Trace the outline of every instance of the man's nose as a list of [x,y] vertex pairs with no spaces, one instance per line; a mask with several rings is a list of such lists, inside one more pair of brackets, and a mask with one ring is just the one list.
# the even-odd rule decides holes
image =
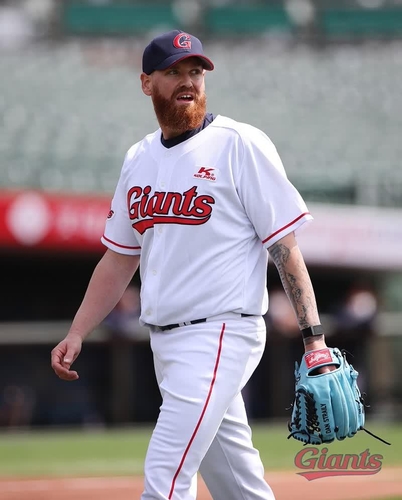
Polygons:
[[186,86],[188,89],[188,87],[192,87],[193,85],[192,79],[191,75],[187,74],[184,74],[182,77],[182,85]]

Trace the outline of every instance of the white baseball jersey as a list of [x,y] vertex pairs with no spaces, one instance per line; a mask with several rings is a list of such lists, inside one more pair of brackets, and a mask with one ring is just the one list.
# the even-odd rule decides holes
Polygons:
[[268,247],[312,218],[301,196],[287,177],[277,150],[269,138],[260,130],[252,126],[218,115],[212,123],[197,134],[169,149],[162,145],[160,128],[131,147],[127,152],[101,240],[109,249],[128,255],[140,255],[141,298],[142,310],[140,321],[144,324],[159,326],[205,318],[231,311],[259,315],[266,313],[268,306],[267,282]]

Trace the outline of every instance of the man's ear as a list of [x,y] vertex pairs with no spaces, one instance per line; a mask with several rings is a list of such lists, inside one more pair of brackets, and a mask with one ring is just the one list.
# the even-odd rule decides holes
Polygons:
[[143,93],[148,96],[151,96],[152,90],[152,84],[150,75],[148,75],[144,73],[143,72],[140,76],[142,88]]

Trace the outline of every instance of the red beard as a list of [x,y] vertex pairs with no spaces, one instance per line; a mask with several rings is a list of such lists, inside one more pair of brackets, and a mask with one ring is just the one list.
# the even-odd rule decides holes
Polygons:
[[195,94],[192,106],[179,106],[176,101],[176,97],[179,93],[188,91],[188,88],[180,88],[171,99],[167,99],[160,94],[158,90],[154,88],[152,96],[153,104],[157,119],[161,127],[175,131],[179,135],[189,130],[193,130],[201,125],[206,113],[206,96],[204,92],[202,95]]

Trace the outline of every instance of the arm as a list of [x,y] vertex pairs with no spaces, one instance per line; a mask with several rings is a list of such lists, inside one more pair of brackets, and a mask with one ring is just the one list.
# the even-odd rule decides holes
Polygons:
[[[311,326],[319,325],[320,321],[313,287],[302,255],[295,238],[294,233],[290,233],[277,242],[272,245],[268,250],[275,264],[282,282],[283,287],[291,303],[300,329],[307,328]],[[304,339],[305,352],[326,347],[324,335],[320,335]]]
[[117,304],[137,270],[139,263],[139,256],[129,256],[117,253],[108,249],[95,268],[85,294],[82,302],[75,316],[68,334],[77,334],[84,340],[94,328],[98,326]]
[[70,371],[70,367],[80,353],[82,342],[103,320],[117,304],[137,270],[139,265],[140,256],[129,256],[117,253],[108,249],[95,268],[89,283],[83,300],[74,318],[68,333],[64,340],[57,345],[52,351],[51,360],[52,367],[58,376],[66,380],[74,380],[78,378],[77,372]]

